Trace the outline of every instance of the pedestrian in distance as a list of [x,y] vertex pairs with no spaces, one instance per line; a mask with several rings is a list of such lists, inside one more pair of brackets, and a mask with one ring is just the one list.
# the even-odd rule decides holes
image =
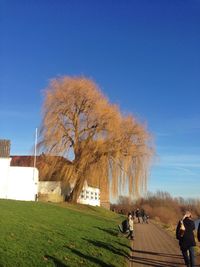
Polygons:
[[194,267],[195,265],[195,257],[194,248],[196,245],[194,236],[195,224],[193,220],[192,219],[191,212],[187,211],[181,220],[178,222],[176,230],[176,237],[179,241],[179,245],[184,259],[185,265],[188,267]]
[[139,208],[137,208],[135,214],[138,221],[139,224],[140,222],[140,216],[141,216]]
[[141,209],[141,215],[143,224],[144,223],[148,223],[147,216],[147,215],[144,209]]
[[149,215],[146,214],[146,222],[148,225],[149,221]]
[[129,233],[127,237],[129,239],[134,240],[134,221],[132,216],[130,212],[128,215],[129,232]]
[[131,213],[133,220],[135,219],[135,211],[133,209]]

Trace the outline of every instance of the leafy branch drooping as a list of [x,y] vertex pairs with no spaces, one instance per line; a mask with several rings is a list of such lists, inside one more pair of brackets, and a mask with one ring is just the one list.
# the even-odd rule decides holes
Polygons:
[[[39,145],[42,151],[46,154],[53,157],[48,157],[51,162],[42,171],[51,174],[57,169],[58,173],[57,179],[74,184],[69,200],[75,203],[79,196],[86,179],[92,185],[99,186],[101,191],[108,190],[110,183],[112,195],[117,196],[120,188],[127,187],[130,195],[137,194],[146,187],[148,166],[152,155],[152,149],[150,143],[150,136],[144,126],[137,122],[133,116],[123,116],[117,106],[110,103],[102,93],[94,82],[83,77],[63,77],[52,81],[46,91],[43,109],[43,120],[40,135],[40,141]],[[66,161],[60,160],[65,157]]]

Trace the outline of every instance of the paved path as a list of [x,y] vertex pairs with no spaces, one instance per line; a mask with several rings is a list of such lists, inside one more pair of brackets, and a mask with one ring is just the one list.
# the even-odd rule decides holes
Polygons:
[[[132,243],[132,256],[130,262],[129,267],[151,267],[149,266],[156,267],[181,267],[185,266],[184,262],[179,249],[178,242],[175,238],[171,236],[165,231],[158,226],[151,223],[147,224],[135,224],[135,239]],[[200,264],[195,265],[200,267]]]

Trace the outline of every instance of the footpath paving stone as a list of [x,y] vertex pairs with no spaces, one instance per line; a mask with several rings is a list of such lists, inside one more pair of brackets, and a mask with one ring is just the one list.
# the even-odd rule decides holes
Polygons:
[[[138,222],[135,226],[135,240],[131,244],[132,250],[130,262],[129,267],[151,267],[149,266],[156,267],[185,267],[184,263],[179,247],[178,242],[175,238],[165,231],[158,226],[152,223],[146,224],[139,224]],[[196,266],[200,267],[200,262],[198,257]]]

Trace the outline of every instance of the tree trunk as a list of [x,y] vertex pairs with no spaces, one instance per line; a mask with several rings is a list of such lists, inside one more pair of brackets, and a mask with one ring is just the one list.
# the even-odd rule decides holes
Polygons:
[[85,181],[86,180],[82,178],[84,177],[78,177],[78,178],[72,191],[70,194],[68,201],[72,203],[77,203],[77,200],[80,195],[83,188],[83,186]]

